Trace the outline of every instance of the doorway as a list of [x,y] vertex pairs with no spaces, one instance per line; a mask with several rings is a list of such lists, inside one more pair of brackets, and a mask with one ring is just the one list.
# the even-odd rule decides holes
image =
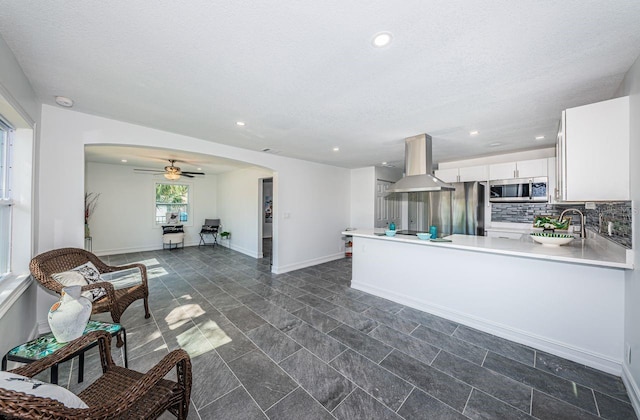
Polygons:
[[262,178],[260,181],[260,199],[261,205],[260,224],[260,242],[259,240],[260,253],[264,259],[268,259],[270,269],[272,268],[273,260],[273,182],[273,178]]

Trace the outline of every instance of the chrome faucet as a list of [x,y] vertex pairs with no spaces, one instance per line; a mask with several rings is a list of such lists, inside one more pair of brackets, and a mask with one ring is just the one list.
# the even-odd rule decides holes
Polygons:
[[580,216],[580,225],[581,223],[580,238],[582,239],[586,239],[586,233],[585,224],[586,220],[584,215],[579,209],[573,208],[568,208],[570,209],[566,209],[560,214],[559,221],[559,222],[563,220],[565,214],[572,211],[578,213]]

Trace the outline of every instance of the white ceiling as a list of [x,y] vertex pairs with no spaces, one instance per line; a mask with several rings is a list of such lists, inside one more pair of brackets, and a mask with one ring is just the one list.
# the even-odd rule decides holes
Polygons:
[[[169,159],[176,160],[175,165],[183,171],[192,172],[203,172],[207,175],[214,175],[229,171],[252,166],[246,163],[224,158],[175,150],[129,146],[117,146],[91,145],[85,147],[85,160],[105,164],[118,165],[134,172],[132,168],[149,169],[155,169],[159,171],[164,171],[164,167],[170,165]],[[146,172],[138,174],[152,176],[155,174]],[[128,162],[121,162],[124,158]]]
[[[253,150],[270,148],[288,156],[347,167],[361,167],[387,161],[401,164],[404,152],[403,138],[425,132],[432,135],[435,162],[549,146],[553,144],[561,109],[611,98],[640,51],[640,0],[589,1],[585,0],[493,0],[311,1],[199,0],[167,1],[147,0],[82,1],[0,0],[0,32],[44,103],[53,104],[56,94],[76,100],[72,109]],[[394,41],[386,48],[374,48],[371,43],[374,33],[391,31]],[[238,120],[247,122],[243,128],[235,125]],[[533,138],[544,134],[542,142]],[[477,137],[468,133],[478,129]]]

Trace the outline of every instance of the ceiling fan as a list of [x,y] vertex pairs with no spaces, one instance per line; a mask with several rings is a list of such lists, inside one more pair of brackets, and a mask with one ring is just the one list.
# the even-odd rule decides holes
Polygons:
[[175,165],[176,159],[168,159],[170,165],[164,167],[164,171],[160,170],[144,169],[134,169],[134,171],[141,172],[151,172],[159,174],[163,174],[166,179],[173,180],[178,180],[182,176],[192,178],[196,175],[205,175],[205,172],[199,172],[181,171],[181,169]]

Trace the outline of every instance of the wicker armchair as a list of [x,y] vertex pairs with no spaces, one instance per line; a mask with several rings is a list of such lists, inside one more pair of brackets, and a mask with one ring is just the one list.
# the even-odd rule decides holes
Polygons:
[[[11,370],[12,373],[32,377],[79,351],[93,341],[98,340],[103,375],[77,395],[90,408],[70,408],[55,400],[43,397],[38,397],[0,387],[0,418],[45,419],[155,419],[168,410],[179,419],[187,419],[189,407],[192,378],[191,364],[188,354],[183,350],[175,350],[164,357],[161,361],[145,374],[115,365],[111,356],[111,337],[106,331],[95,331],[73,341],[62,349],[36,362]],[[163,378],[175,367],[177,374],[177,382]]]
[[[140,269],[142,282],[131,287],[115,290],[113,285],[106,281],[95,283],[81,287],[83,291],[89,290],[101,287],[105,289],[106,295],[93,302],[92,313],[110,312],[112,318],[115,323],[119,323],[122,315],[128,306],[138,299],[144,299],[145,319],[150,317],[148,302],[148,287],[146,266],[142,264],[133,264],[122,266],[108,266],[95,255],[83,249],[75,248],[62,248],[43,253],[33,258],[30,263],[30,271],[34,278],[46,288],[59,294],[64,286],[52,278],[52,274],[68,271],[85,263],[90,262],[94,264],[100,273],[107,273],[134,268]],[[118,335],[117,346],[121,347],[123,343]]]

